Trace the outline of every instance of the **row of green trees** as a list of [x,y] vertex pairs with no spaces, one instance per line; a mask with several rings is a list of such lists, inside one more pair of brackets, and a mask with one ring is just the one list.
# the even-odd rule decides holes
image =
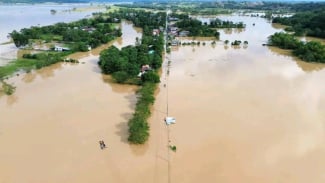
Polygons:
[[[183,16],[179,18],[182,19],[176,23],[176,26],[182,30],[185,30],[190,32],[189,36],[194,36],[211,37],[215,37],[219,39],[220,34],[219,32],[214,29],[216,28],[245,28],[245,24],[242,22],[235,23],[231,21],[224,21],[217,18],[213,20],[210,21],[210,23],[202,23],[201,21],[194,18],[191,18],[187,15],[183,15]],[[173,16],[176,17],[180,17],[178,16],[174,14]]]
[[44,53],[32,54],[25,54],[24,53],[23,58],[29,59],[33,59],[36,61],[35,64],[36,69],[38,69],[57,63],[63,61],[65,56],[66,56],[72,53],[73,52],[42,52]]
[[224,21],[217,18],[214,20],[210,21],[209,27],[216,28],[245,28],[246,25],[242,22],[235,23],[231,21]]
[[[142,39],[137,38],[135,47],[131,45],[124,47],[120,50],[113,46],[101,52],[100,57],[99,65],[103,73],[107,74],[111,74],[115,81],[119,83],[138,84],[141,86],[137,93],[138,95],[138,99],[133,117],[128,121],[129,133],[128,142],[135,144],[141,144],[145,143],[149,136],[149,125],[147,121],[150,115],[150,108],[154,101],[154,92],[159,81],[160,83],[160,78],[157,71],[161,66],[162,62],[162,56],[164,45],[163,34],[156,36],[152,35],[152,29],[156,29],[160,27],[164,27],[165,25],[166,13],[156,13],[127,9],[123,9],[118,11],[109,13],[107,16],[122,19],[126,19],[133,22],[137,26],[143,28],[143,32]],[[137,75],[143,70],[143,66],[147,66],[145,72],[142,72],[141,78]],[[147,65],[151,66],[148,69]]]
[[187,19],[182,19],[182,20],[177,22],[176,25],[176,26],[182,30],[183,30],[189,31],[189,36],[194,36],[211,37],[215,37],[218,39],[219,39],[220,33],[207,25],[204,24],[200,21],[196,19],[190,18],[185,18]]
[[273,35],[269,37],[269,43],[270,45],[279,47],[285,49],[289,49],[293,50],[293,54],[297,56],[303,60],[309,62],[320,62],[325,63],[325,46],[318,42],[313,41],[307,42],[300,41],[292,35],[286,33],[280,32],[282,33],[276,33]]

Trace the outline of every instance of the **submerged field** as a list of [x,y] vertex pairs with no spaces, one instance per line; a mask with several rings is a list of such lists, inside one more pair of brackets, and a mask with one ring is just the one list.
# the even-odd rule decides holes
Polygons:
[[[247,25],[245,29],[228,29],[220,30],[220,41],[212,47],[209,40],[203,40],[207,45],[173,47],[163,65],[161,80],[150,120],[150,137],[148,142],[142,146],[129,145],[127,141],[127,122],[133,112],[136,99],[135,86],[113,84],[109,77],[101,74],[97,64],[99,51],[113,44],[119,47],[134,43],[136,37],[142,36],[139,30],[126,23],[122,24],[123,38],[87,53],[71,55],[85,64],[67,64],[61,63],[12,78],[8,81],[17,87],[16,92],[11,96],[0,95],[0,182],[106,182],[129,183],[133,182],[156,183],[171,182],[184,183],[209,182],[233,183],[237,182],[248,183],[268,183],[281,182],[304,183],[311,180],[315,183],[323,183],[325,179],[323,172],[325,165],[324,151],[325,89],[322,80],[325,76],[324,65],[302,62],[282,50],[262,46],[267,40],[267,36],[283,29],[261,18],[230,15],[219,18],[240,21]],[[230,41],[239,40],[248,40],[248,46],[230,46],[223,43],[226,39]],[[163,120],[168,110],[169,115],[176,118],[176,124],[167,128]],[[108,148],[100,150],[98,140],[104,140]],[[168,151],[168,144],[177,146],[177,152]]]

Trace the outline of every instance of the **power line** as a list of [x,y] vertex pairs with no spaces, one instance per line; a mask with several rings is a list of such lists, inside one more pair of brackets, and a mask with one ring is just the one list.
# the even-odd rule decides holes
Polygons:
[[[168,6],[166,6],[166,13],[165,30],[165,47],[164,45],[165,51],[165,61],[167,61],[167,70],[165,74],[166,74],[166,110],[167,118],[169,115],[169,86],[168,82],[169,74],[169,62],[170,62],[167,56],[167,48],[168,32],[167,28],[168,24]],[[168,143],[167,150],[168,174],[168,183],[171,183],[171,172],[170,155],[170,128],[168,124],[167,125],[167,137]],[[168,5],[168,2],[167,3]]]

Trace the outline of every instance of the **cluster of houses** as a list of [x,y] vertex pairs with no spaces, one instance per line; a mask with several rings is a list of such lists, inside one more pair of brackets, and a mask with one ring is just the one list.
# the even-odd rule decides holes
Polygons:
[[187,37],[190,33],[190,32],[185,30],[181,30],[177,27],[174,25],[169,25],[168,28],[168,34],[169,36],[180,37]]
[[188,36],[190,32],[185,30],[181,30],[174,24],[180,19],[176,17],[168,17],[168,21],[170,22],[168,26],[168,35],[178,37],[186,37]]
[[178,18],[174,17],[168,17],[169,22],[167,29],[168,36],[170,40],[169,42],[171,46],[176,46],[180,44],[180,41],[175,37],[185,37],[189,36],[190,32],[186,30],[182,30],[177,27],[175,23],[175,22],[179,20]]
[[[191,32],[185,30],[181,30],[174,24],[176,23],[172,24],[174,23],[169,23],[167,28],[167,32],[170,37],[187,37],[190,33]],[[163,27],[159,27],[159,29],[153,29],[152,31],[152,35],[154,36],[158,36],[160,33],[164,31],[164,29]],[[178,18],[174,17],[168,17],[169,22],[174,22],[179,20]]]

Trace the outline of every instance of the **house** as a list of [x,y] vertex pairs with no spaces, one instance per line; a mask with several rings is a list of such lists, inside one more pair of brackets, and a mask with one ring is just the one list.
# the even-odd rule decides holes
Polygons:
[[170,27],[170,31],[177,31],[178,29],[178,27]]
[[169,21],[178,21],[179,19],[175,17],[169,17],[169,19],[168,17]]
[[141,68],[141,72],[144,72],[152,69],[150,67],[149,65],[143,65]]
[[93,33],[96,29],[97,28],[91,27],[83,27],[81,30],[91,33]]
[[187,37],[188,36],[190,32],[188,31],[181,31],[180,33],[179,31],[179,36],[182,37]]
[[140,74],[139,72],[138,77],[140,77],[145,73],[147,72],[145,71],[149,71],[152,70],[150,66],[148,65],[144,65],[141,67]]
[[171,35],[175,35],[176,36],[177,35],[178,27],[169,27],[169,34]]
[[159,35],[160,31],[159,29],[153,29],[152,34],[154,36],[155,36]]
[[60,52],[65,51],[69,51],[70,49],[70,48],[58,46],[55,46],[54,49],[54,51],[59,51]]
[[171,43],[171,46],[178,46],[180,42],[178,41],[180,40],[174,39],[173,39]]

